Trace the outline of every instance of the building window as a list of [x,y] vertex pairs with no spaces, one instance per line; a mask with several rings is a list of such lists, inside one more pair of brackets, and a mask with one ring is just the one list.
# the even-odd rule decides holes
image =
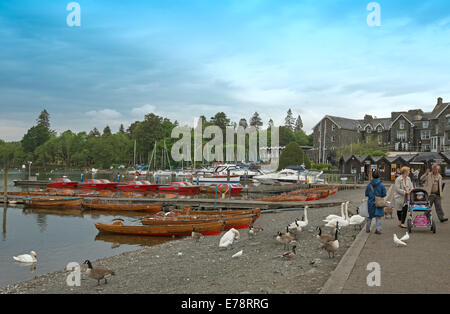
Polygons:
[[424,129],[430,128],[429,127],[429,121],[423,121],[422,126]]
[[383,130],[384,129],[380,126],[378,126],[377,129],[378,133],[381,133]]
[[334,143],[335,141],[335,136],[331,136],[331,143]]
[[428,130],[423,130],[425,131],[421,131],[421,139],[430,139],[431,135],[431,132]]
[[336,128],[334,124],[333,123],[331,128],[333,132],[335,129]]
[[401,130],[405,129],[405,121],[400,121],[399,123],[399,127]]
[[430,144],[424,144],[423,147],[423,151],[425,152],[429,152],[430,150]]
[[402,141],[406,141],[407,137],[406,135],[406,131],[397,131],[397,140]]
[[369,126],[366,127],[366,131],[369,135],[372,131],[372,128]]
[[382,144],[382,135],[378,135],[378,144]]

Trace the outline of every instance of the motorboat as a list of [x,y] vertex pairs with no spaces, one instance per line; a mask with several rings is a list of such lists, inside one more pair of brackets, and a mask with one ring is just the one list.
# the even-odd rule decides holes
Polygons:
[[256,176],[253,177],[253,180],[264,184],[285,183],[307,183],[311,184],[322,183],[324,182],[319,177],[324,173],[322,172],[307,170],[302,167],[290,167],[280,171],[276,173],[272,173]]

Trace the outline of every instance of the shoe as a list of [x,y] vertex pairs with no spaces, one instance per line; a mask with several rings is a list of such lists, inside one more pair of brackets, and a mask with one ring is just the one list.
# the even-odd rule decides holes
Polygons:
[[383,233],[379,230],[377,230],[376,229],[375,234],[379,234],[379,235]]
[[448,218],[444,218],[439,221],[442,223],[448,221]]

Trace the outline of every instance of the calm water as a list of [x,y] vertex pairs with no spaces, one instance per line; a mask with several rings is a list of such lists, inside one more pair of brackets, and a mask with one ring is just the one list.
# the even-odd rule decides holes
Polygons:
[[[138,224],[140,216],[111,215],[100,212],[82,212],[78,210],[51,210],[25,209],[21,206],[13,207],[0,207],[2,225],[0,241],[0,288],[9,284],[31,279],[40,275],[59,270],[64,269],[69,262],[77,262],[81,264],[84,260],[89,259],[93,260],[118,254],[127,251],[132,251],[147,246],[159,244],[172,238],[147,238],[128,236],[99,235],[94,225],[97,222],[110,223],[114,217],[124,218],[126,224]],[[29,265],[25,266],[13,260],[13,256],[29,252],[33,249],[37,254],[38,261],[35,269],[31,269]],[[13,179],[25,179],[22,173],[11,171],[9,174],[8,191],[20,191],[22,188],[14,187]],[[3,191],[3,174],[0,174],[0,191]],[[75,180],[80,180],[80,174],[68,175]]]

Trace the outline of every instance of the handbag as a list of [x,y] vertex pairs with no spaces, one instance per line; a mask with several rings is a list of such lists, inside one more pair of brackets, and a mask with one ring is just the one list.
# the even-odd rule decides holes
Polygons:
[[373,186],[370,183],[370,187],[375,198],[375,207],[378,208],[383,208],[387,206],[386,202],[384,197],[379,197],[375,195]]
[[361,203],[359,207],[359,215],[363,217],[367,218],[369,217],[368,204],[368,199],[364,199]]

